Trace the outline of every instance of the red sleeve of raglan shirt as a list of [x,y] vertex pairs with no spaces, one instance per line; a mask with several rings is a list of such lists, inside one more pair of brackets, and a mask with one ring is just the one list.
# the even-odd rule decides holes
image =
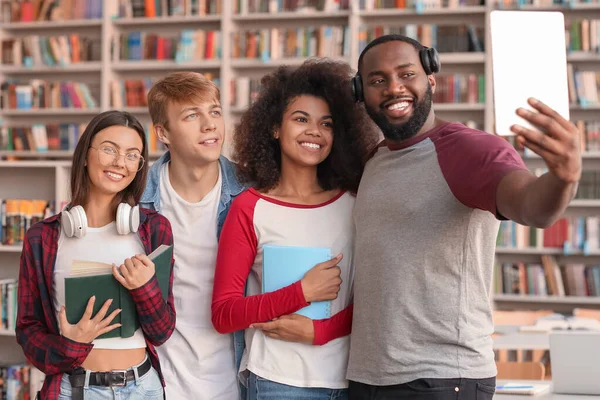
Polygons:
[[353,304],[350,305],[330,318],[322,320],[313,320],[314,332],[314,336],[313,345],[323,345],[338,338],[349,335],[351,333],[353,312]]
[[248,297],[244,297],[244,291],[248,277],[255,259],[258,245],[257,238],[254,228],[254,210],[259,197],[246,190],[233,201],[221,233],[217,257],[212,302],[212,322],[216,330],[220,333],[228,333],[248,328],[252,323],[266,322],[280,316],[293,313],[308,305],[305,300],[300,281],[273,292]]
[[443,174],[453,194],[460,202],[469,207],[489,211],[499,218],[504,219],[497,210],[496,195],[498,184],[508,173],[517,170],[528,170],[520,156],[511,144],[502,138],[488,133],[466,127],[460,124],[450,124],[433,138],[438,156],[438,160]]

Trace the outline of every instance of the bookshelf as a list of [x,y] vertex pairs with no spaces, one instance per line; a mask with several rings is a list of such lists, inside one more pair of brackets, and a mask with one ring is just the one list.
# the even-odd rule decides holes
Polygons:
[[[307,57],[280,55],[267,59],[234,57],[235,46],[234,35],[241,32],[280,29],[301,29],[311,26],[343,27],[343,49],[334,58],[349,62],[354,68],[369,31],[381,27],[400,27],[436,24],[442,27],[473,26],[483,34],[478,37],[484,47],[479,51],[441,52],[442,75],[461,75],[476,74],[483,77],[479,102],[436,102],[435,111],[444,119],[473,122],[479,128],[489,132],[494,131],[491,52],[489,44],[489,14],[494,9],[507,8],[505,0],[500,8],[494,0],[485,0],[485,4],[441,8],[408,1],[405,9],[389,9],[363,8],[364,0],[339,1],[350,5],[348,9],[311,12],[290,11],[256,12],[249,10],[247,1],[220,0],[220,14],[143,17],[115,17],[114,2],[103,1],[102,18],[25,22],[0,22],[0,40],[31,36],[53,36],[75,34],[96,40],[95,59],[62,66],[35,65],[31,66],[0,65],[0,80],[14,79],[73,80],[87,84],[96,104],[91,108],[0,109],[0,128],[57,122],[73,124],[84,124],[95,114],[113,108],[111,97],[111,82],[145,78],[157,79],[174,70],[191,70],[208,74],[219,82],[228,136],[232,135],[232,127],[246,107],[237,103],[236,92],[230,89],[230,81],[241,78],[256,80],[279,65],[300,65]],[[67,200],[71,150],[31,151],[2,150],[0,142],[0,198],[52,199],[58,207]],[[132,60],[117,58],[111,49],[119,44],[115,37],[136,33],[178,36],[182,30],[219,31],[220,53],[218,58],[183,61],[142,59]],[[503,294],[492,294],[493,306],[498,309],[521,309],[550,308],[567,312],[578,306],[600,308],[600,298],[569,296],[564,297]],[[573,252],[566,254],[559,248],[498,248],[497,257],[498,262],[522,262],[539,263],[542,255],[554,255],[559,263],[573,262],[600,263],[600,251],[591,253]],[[522,10],[554,10],[564,12],[567,21],[578,19],[600,19],[600,3],[596,1],[568,6],[520,6]],[[0,246],[0,279],[17,277],[21,245]],[[600,53],[577,51],[568,55],[568,62],[584,70],[600,71]],[[6,353],[9,359],[24,360],[11,331],[0,331],[0,362]],[[574,201],[566,215],[600,215],[600,200],[581,200]],[[575,106],[571,108],[573,120],[599,120],[600,105]],[[600,170],[600,150],[584,153],[584,169]],[[145,124],[151,123],[146,106],[124,106],[120,109],[131,112]],[[530,169],[543,168],[543,162],[538,156],[523,156]],[[159,158],[161,150],[151,152],[150,160]],[[230,153],[227,141],[224,153]]]

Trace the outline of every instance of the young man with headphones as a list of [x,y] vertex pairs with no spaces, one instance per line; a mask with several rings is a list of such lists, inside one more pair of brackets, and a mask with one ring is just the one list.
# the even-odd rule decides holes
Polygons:
[[[175,328],[175,313],[172,286],[172,272],[166,303],[155,275],[155,266],[147,256],[161,245],[173,245],[173,238],[169,221],[157,212],[139,208],[138,203],[144,188],[148,167],[146,161],[148,151],[143,127],[132,115],[118,111],[108,111],[93,118],[80,138],[73,156],[70,203],[61,212],[34,225],[27,231],[22,252],[18,286],[17,339],[29,361],[47,375],[40,394],[43,400],[136,398],[162,400],[164,383],[155,347],[165,342]],[[71,266],[74,260],[80,260],[113,264],[113,277],[129,291],[138,312],[140,327],[131,337],[97,338],[121,326],[112,320],[121,310],[108,311],[113,299],[97,305],[93,296],[89,299],[85,312],[79,321],[67,321],[65,279],[71,275]]]
[[242,332],[224,335],[216,332],[211,321],[211,304],[219,234],[232,201],[245,188],[238,182],[235,172],[235,165],[221,154],[225,131],[221,109],[219,88],[200,73],[188,72],[176,72],[168,75],[153,86],[148,95],[149,111],[159,140],[168,146],[168,151],[152,166],[142,200],[143,206],[156,210],[168,218],[171,223],[177,245],[174,250],[175,266],[174,290],[177,313],[177,323],[172,338],[158,350],[165,373],[167,398],[174,400],[190,399],[231,400],[239,397],[236,362],[241,360],[244,345]]
[[363,101],[370,116],[381,130],[385,138],[366,165],[357,196],[354,213],[356,230],[355,250],[354,311],[348,372],[350,399],[492,399],[495,389],[496,368],[492,346],[493,321],[489,298],[499,220],[510,219],[524,225],[546,228],[561,216],[575,194],[581,173],[579,136],[576,127],[541,102],[531,99],[530,104],[537,112],[520,109],[516,112],[541,131],[513,126],[518,142],[540,155],[547,162],[548,172],[539,178],[529,172],[515,149],[502,138],[436,117],[431,98],[436,89],[435,74],[441,69],[437,52],[407,37],[389,34],[372,41],[360,55],[357,75],[353,80],[353,90],[357,101]]

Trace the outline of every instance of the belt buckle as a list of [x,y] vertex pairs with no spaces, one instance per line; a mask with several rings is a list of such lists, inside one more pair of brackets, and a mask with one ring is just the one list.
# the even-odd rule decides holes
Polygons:
[[[127,382],[127,370],[115,370],[110,373],[112,379],[109,380],[110,384],[110,386],[122,387],[126,386]],[[120,375],[117,374],[122,374],[122,380],[120,379]],[[113,382],[113,381],[118,381],[114,383]]]

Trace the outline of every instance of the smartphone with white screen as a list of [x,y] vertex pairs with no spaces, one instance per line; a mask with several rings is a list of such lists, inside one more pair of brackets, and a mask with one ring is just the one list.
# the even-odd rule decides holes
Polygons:
[[569,94],[567,68],[564,15],[560,12],[534,11],[494,11],[490,12],[490,17],[495,125],[497,134],[505,136],[515,135],[509,128],[514,124],[536,129],[525,120],[517,115],[516,111],[519,107],[534,110],[527,102],[528,97],[534,97],[555,110],[566,119],[569,120]]

